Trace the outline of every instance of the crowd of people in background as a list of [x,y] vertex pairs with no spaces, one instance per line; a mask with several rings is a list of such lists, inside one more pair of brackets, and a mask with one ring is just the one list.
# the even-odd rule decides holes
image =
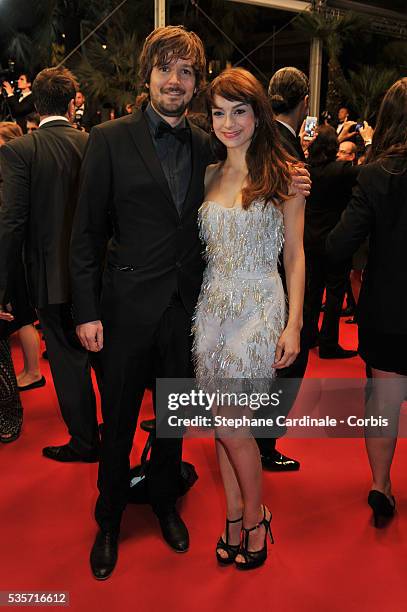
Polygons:
[[[107,579],[116,565],[121,517],[128,498],[130,452],[142,397],[152,378],[186,378],[192,376],[191,320],[193,316],[195,373],[202,387],[219,378],[289,378],[296,381],[279,409],[287,415],[295,401],[307,367],[309,350],[318,347],[319,359],[350,359],[361,354],[373,383],[367,394],[366,413],[378,416],[390,409],[396,418],[406,393],[407,302],[405,260],[407,239],[407,79],[398,80],[385,95],[374,128],[365,121],[353,121],[347,107],[338,109],[336,125],[323,118],[311,138],[306,130],[310,91],[308,77],[294,66],[280,69],[271,78],[267,93],[253,75],[242,69],[230,69],[217,76],[204,94],[208,112],[194,112],[191,102],[200,93],[205,79],[206,62],[201,39],[180,27],[158,28],[147,38],[140,59],[140,77],[145,90],[113,121],[102,122],[69,70],[52,68],[41,71],[33,82],[25,72],[19,76],[16,89],[3,82],[9,116],[0,126],[0,442],[9,443],[19,438],[24,418],[19,393],[46,385],[39,361],[39,336],[34,324],[39,319],[61,412],[69,434],[68,444],[44,447],[43,456],[59,462],[99,462],[99,494],[95,514],[99,529],[91,554],[91,568],[96,579]],[[237,439],[217,430],[216,447],[226,498],[226,526],[216,546],[217,561],[248,570],[266,562],[271,513],[261,498],[261,468],[279,471],[299,470],[300,462],[278,452],[275,439],[254,438],[249,431]],[[179,553],[189,549],[188,531],[175,506],[179,491],[182,439],[154,439],[148,477],[150,501],[166,541]],[[373,478],[368,500],[377,526],[392,517],[396,508],[389,475],[397,437],[375,429],[365,438]],[[346,295],[350,322],[359,325],[359,347],[344,349],[339,342],[339,327]],[[14,374],[8,336],[17,331],[24,356],[23,371]],[[103,427],[101,439],[90,369],[94,367],[102,400]]]

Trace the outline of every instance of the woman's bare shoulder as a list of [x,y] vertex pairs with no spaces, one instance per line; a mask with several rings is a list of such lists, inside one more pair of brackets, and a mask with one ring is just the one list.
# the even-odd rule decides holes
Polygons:
[[211,164],[207,166],[205,174],[205,189],[207,190],[209,186],[214,178],[220,166],[220,163],[214,163],[216,164]]

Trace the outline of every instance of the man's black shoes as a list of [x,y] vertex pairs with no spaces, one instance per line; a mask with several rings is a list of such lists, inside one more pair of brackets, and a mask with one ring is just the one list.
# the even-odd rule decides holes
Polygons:
[[118,553],[118,533],[108,532],[100,530],[97,535],[90,554],[90,563],[93,575],[98,580],[105,580],[110,576],[114,569],[117,561]]
[[177,552],[186,552],[189,547],[189,536],[187,528],[177,511],[175,509],[164,515],[158,517],[163,537],[168,544],[172,548]]
[[275,450],[274,449],[270,455],[261,455],[261,459],[263,468],[270,471],[280,472],[295,471],[300,470],[300,462],[294,459],[288,457]]
[[[90,563],[93,575],[98,580],[106,580],[112,573],[116,565],[118,556],[118,546],[119,532],[99,530],[92,548],[90,556]],[[166,541],[172,548],[178,552],[187,552],[189,545],[189,536],[186,526],[177,512],[174,510],[167,514],[160,516],[159,520],[163,536]]]
[[99,458],[99,454],[96,452],[86,456],[82,456],[77,453],[67,444],[60,446],[50,446],[43,448],[42,453],[45,457],[61,462],[80,462],[93,463],[98,462]]

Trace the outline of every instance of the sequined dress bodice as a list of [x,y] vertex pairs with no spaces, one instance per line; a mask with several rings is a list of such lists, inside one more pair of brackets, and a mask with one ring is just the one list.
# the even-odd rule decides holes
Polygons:
[[264,206],[263,202],[253,202],[249,209],[223,207],[214,201],[205,201],[199,212],[200,235],[204,246],[204,255],[207,265],[195,315],[193,352],[197,379],[203,385],[216,378],[270,378],[275,374],[271,367],[277,342],[285,323],[285,297],[277,267],[278,258],[284,241],[283,213],[271,204]]
[[254,202],[247,211],[240,208],[227,208],[212,201],[205,201],[202,206],[199,213],[200,235],[205,247],[205,258],[207,265],[207,274],[222,277],[223,279],[249,276],[254,275],[258,277],[266,276],[277,271],[277,262],[284,238],[283,214],[273,205],[264,206],[263,202]]

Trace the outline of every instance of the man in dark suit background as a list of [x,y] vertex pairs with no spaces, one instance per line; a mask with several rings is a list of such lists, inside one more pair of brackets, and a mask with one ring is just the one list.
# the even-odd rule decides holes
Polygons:
[[301,71],[294,67],[286,67],[277,71],[270,80],[268,92],[277,123],[278,128],[283,144],[288,153],[298,160],[298,161],[306,162],[301,140],[299,136],[299,131],[308,112],[309,98],[309,82],[307,76]]
[[[283,146],[290,155],[300,162],[305,162],[305,158],[300,137],[297,135],[308,111],[309,93],[309,82],[305,74],[293,66],[279,69],[270,80],[268,92]],[[307,367],[309,348],[307,340],[307,318],[304,312],[304,320],[301,335],[301,343],[300,352],[295,361],[291,366],[277,371],[277,378],[291,379],[280,399],[279,413],[287,415],[294,403]],[[299,470],[300,462],[284,455],[276,449],[276,438],[255,438],[260,449],[262,464],[265,469],[282,472]],[[284,268],[280,262],[279,270],[287,296]],[[304,311],[306,307],[306,296],[305,294]]]
[[6,301],[5,291],[24,247],[26,272],[28,280],[31,300],[36,308],[45,337],[51,370],[62,414],[71,437],[67,445],[46,447],[42,452],[46,457],[59,461],[97,461],[99,443],[95,399],[90,373],[88,353],[82,348],[76,337],[71,314],[71,295],[68,260],[73,216],[76,207],[80,166],[88,135],[74,129],[69,121],[73,116],[76,81],[68,70],[52,68],[41,71],[33,83],[33,97],[41,118],[39,129],[3,146],[0,151],[1,170],[4,182],[3,195],[4,201],[0,215],[0,305]]
[[348,122],[349,118],[350,110],[346,107],[340,107],[338,111],[337,120],[338,120],[336,130],[337,135],[339,136],[344,128],[346,123]]
[[83,92],[77,90],[75,100],[75,105],[74,126],[78,129],[89,132],[94,125],[100,123],[100,118],[97,112],[92,109],[88,103]]
[[[197,36],[181,27],[168,26],[154,31],[146,40],[140,59],[140,74],[149,91],[150,102],[145,110],[93,127],[83,165],[81,191],[72,240],[72,269],[75,315],[79,337],[84,347],[92,351],[100,351],[105,375],[102,394],[103,428],[98,484],[100,493],[96,506],[95,516],[100,528],[91,553],[91,567],[96,579],[106,579],[115,567],[121,517],[127,502],[129,482],[129,458],[143,394],[153,372],[154,377],[179,378],[192,376],[190,360],[191,320],[200,289],[203,265],[197,223],[197,210],[203,200],[203,176],[210,159],[208,136],[186,120],[185,112],[205,73],[205,57],[202,43]],[[164,539],[178,552],[186,551],[189,545],[188,531],[175,507],[181,466],[182,440],[157,438],[153,444],[148,478],[149,495],[153,509],[158,517]],[[101,267],[111,225],[113,233],[108,246],[100,300]]]

